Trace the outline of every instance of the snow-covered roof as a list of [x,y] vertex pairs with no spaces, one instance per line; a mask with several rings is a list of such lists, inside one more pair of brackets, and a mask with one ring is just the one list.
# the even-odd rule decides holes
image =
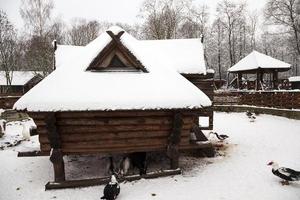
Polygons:
[[152,59],[157,61],[160,66],[164,66],[169,67],[174,69],[178,72],[184,74],[206,74],[206,68],[204,58],[203,46],[200,39],[171,39],[169,40],[141,40],[140,42],[144,49],[145,49],[149,52],[148,56],[152,57]]
[[[95,72],[86,70],[95,57],[112,41],[112,38],[105,32],[86,46],[78,49],[72,52],[73,56],[67,56],[59,61],[59,65],[56,70],[49,75],[42,81],[24,95],[15,103],[14,108],[19,110],[38,111],[72,111],[95,110],[123,110],[134,109],[138,110],[157,109],[186,109],[206,107],[211,105],[211,102],[205,94],[173,69],[164,66],[160,59],[165,59],[164,55],[158,55],[154,61],[151,55],[153,49],[145,49],[143,44],[125,32],[120,38],[121,42],[145,67],[149,73],[139,72]],[[124,30],[117,27],[112,27],[109,30],[116,34]]]
[[291,82],[300,82],[300,76],[294,76],[292,77],[291,77],[288,79],[290,83]]
[[256,51],[254,51],[242,59],[237,63],[235,65],[228,69],[228,72],[248,71],[249,71],[261,68],[262,69],[280,69],[287,70],[291,68],[291,65],[282,61],[279,60],[266,55],[258,52]]
[[[12,71],[14,72],[10,72],[10,74],[12,77],[12,81],[11,85],[14,86],[22,86],[24,85],[34,77],[37,73],[33,71]],[[7,80],[4,71],[0,71],[0,85],[7,85]]]
[[[78,55],[83,50],[83,46],[79,46],[65,45],[57,45],[57,48],[55,52],[55,63],[56,67],[60,67],[64,62],[66,60],[74,59],[73,55]],[[71,66],[65,66],[68,67],[73,67]]]
[[[145,56],[147,54],[148,59],[153,61],[153,63],[159,66],[166,67],[174,69],[178,72],[184,74],[206,74],[206,68],[205,64],[203,46],[200,39],[170,39],[168,40],[138,40],[134,41],[140,45],[139,52],[144,52]],[[62,58],[64,60],[68,57],[80,54],[81,51],[83,51],[83,47],[79,46],[63,45],[58,45],[57,49],[55,53],[56,61],[56,66],[58,69],[61,65]],[[102,43],[99,41],[100,45]]]

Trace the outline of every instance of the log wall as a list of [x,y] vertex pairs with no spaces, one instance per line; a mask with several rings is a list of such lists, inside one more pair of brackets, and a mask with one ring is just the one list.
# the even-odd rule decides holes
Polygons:
[[183,76],[191,82],[207,95],[211,100],[213,100],[214,92],[214,85],[213,87],[214,82],[213,78],[213,74],[202,75],[196,74],[183,74]]
[[300,109],[300,91],[291,91],[285,90],[287,91],[257,91],[229,92],[220,92],[216,93],[214,99],[214,103],[217,105],[248,105],[264,107],[280,108],[287,109]]
[[[213,102],[214,94],[214,78],[213,80],[214,74],[212,73],[208,73],[207,75],[195,74],[182,74],[185,78],[191,82],[196,86],[209,97],[212,102]],[[206,117],[209,117],[209,126],[202,129],[207,129],[212,130],[213,128],[213,111],[211,108],[211,111],[207,113]]]
[[0,108],[3,109],[12,109],[12,108],[14,104],[21,96],[19,95],[15,96],[0,96]]
[[[56,127],[62,142],[62,152],[65,154],[75,154],[112,153],[148,151],[165,150],[168,143],[168,138],[171,132],[173,123],[173,112],[161,111],[120,112],[60,112],[55,114],[56,122]],[[45,118],[48,113],[28,113],[34,120],[37,126],[37,135],[38,133],[42,152],[49,152],[51,148],[46,127]],[[182,129],[180,147],[187,148],[190,144],[190,131],[192,127],[197,119],[198,114],[192,114],[190,111],[183,114],[183,125]]]

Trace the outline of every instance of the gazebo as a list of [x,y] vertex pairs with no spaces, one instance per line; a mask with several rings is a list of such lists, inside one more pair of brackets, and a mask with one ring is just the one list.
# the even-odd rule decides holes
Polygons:
[[290,64],[284,62],[261,53],[254,51],[242,59],[237,63],[235,65],[228,69],[228,79],[229,77],[229,73],[233,73],[238,75],[236,76],[237,84],[237,89],[241,89],[242,84],[241,86],[242,78],[243,74],[256,74],[255,88],[256,90],[263,89],[264,89],[263,84],[263,78],[264,74],[269,74],[272,76],[271,81],[272,88],[277,88],[278,84],[278,72],[284,72],[290,70],[291,66]]

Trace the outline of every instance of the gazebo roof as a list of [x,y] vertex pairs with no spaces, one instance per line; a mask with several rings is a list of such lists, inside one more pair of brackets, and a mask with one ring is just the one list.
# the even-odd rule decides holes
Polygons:
[[235,72],[253,72],[258,70],[259,69],[263,69],[266,71],[273,71],[271,70],[278,71],[286,71],[290,69],[291,65],[289,64],[261,53],[254,51],[242,59],[237,63],[235,65],[228,69],[228,72],[234,73]]

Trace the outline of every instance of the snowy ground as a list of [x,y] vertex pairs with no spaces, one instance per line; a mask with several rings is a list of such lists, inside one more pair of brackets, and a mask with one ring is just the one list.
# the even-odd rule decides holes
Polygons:
[[[271,169],[266,165],[269,160],[276,160],[279,164],[300,170],[300,150],[299,146],[300,136],[300,121],[266,115],[260,115],[255,122],[250,122],[244,113],[215,113],[215,130],[220,133],[224,133],[230,136],[228,147],[225,152],[225,156],[219,156],[215,158],[202,158],[182,157],[181,161],[184,171],[183,175],[171,177],[125,183],[121,184],[120,200],[161,199],[184,199],[239,200],[255,199],[272,200],[300,200],[300,183],[296,183],[286,186],[281,185],[278,178],[271,174]],[[29,142],[24,141],[16,147],[5,147],[0,153],[0,199],[6,200],[17,199],[64,199],[77,200],[100,199],[104,186],[99,186],[77,189],[67,189],[51,191],[45,191],[44,186],[47,181],[53,179],[52,170],[48,157],[16,158],[17,151],[23,148],[36,145],[36,138]],[[20,131],[20,125],[15,124],[10,132]],[[76,168],[69,163],[67,171]],[[71,162],[73,158],[69,158],[67,162]],[[95,162],[91,159],[90,163]]]

